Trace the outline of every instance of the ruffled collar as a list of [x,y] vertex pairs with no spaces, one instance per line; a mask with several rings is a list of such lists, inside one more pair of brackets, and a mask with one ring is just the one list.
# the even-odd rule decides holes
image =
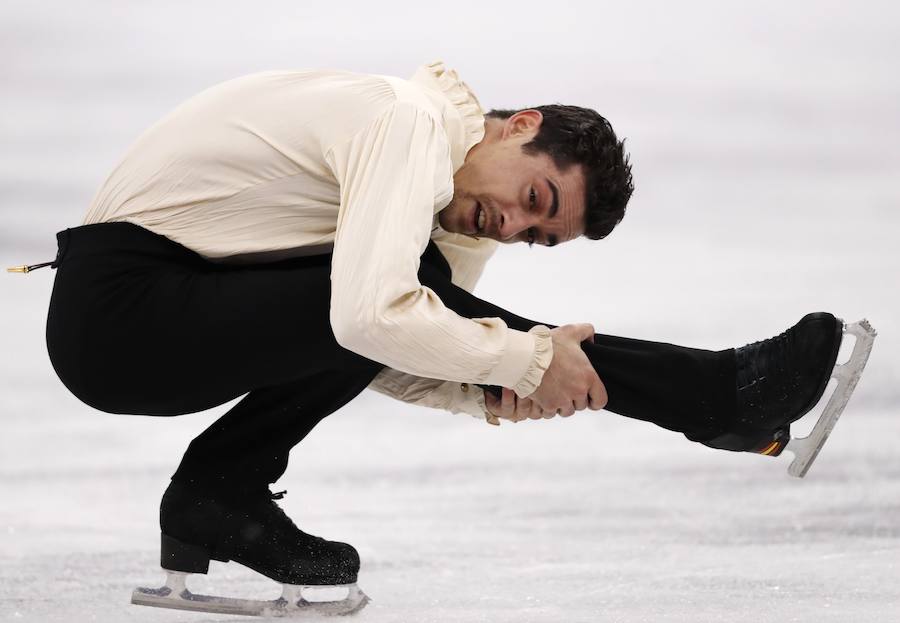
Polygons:
[[446,67],[444,63],[438,60],[421,66],[412,77],[411,81],[443,94],[450,102],[458,114],[458,118],[453,115],[445,116],[444,120],[448,127],[448,133],[451,138],[451,157],[454,172],[462,166],[469,149],[482,140],[484,136],[485,113],[476,96],[466,83],[459,79],[457,72]]

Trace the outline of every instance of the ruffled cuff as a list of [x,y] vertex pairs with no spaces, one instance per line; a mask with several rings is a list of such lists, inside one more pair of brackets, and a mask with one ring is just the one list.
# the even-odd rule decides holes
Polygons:
[[493,425],[499,425],[499,420],[495,415],[491,414],[486,405],[484,390],[476,385],[463,382],[463,383],[454,384],[456,387],[451,400],[451,404],[446,408],[452,413],[465,413]]
[[488,410],[486,403],[484,390],[477,388],[479,391],[475,392],[473,399],[476,405],[482,412],[484,420],[488,423],[497,426],[501,425],[499,419]]
[[530,364],[523,376],[513,388],[518,398],[526,398],[535,391],[540,384],[544,373],[549,366],[553,356],[552,340],[549,328],[543,325],[537,325],[527,332],[534,336],[535,342],[534,354]]

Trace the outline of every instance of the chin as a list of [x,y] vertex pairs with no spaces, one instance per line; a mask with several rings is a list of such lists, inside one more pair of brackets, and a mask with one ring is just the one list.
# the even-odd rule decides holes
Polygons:
[[438,221],[442,229],[449,232],[454,233],[454,228],[451,223],[447,223],[448,220],[446,212],[446,208],[438,213]]
[[458,221],[459,219],[453,202],[438,213],[438,220],[442,228],[446,231],[452,233],[459,233],[465,230],[460,230]]

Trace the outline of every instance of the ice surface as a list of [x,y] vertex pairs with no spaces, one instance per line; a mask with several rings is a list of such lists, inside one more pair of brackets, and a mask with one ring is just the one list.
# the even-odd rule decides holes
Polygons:
[[[281,503],[304,530],[356,544],[362,555],[361,587],[375,600],[358,618],[370,622],[771,621],[900,621],[900,385],[900,187],[899,11],[894,4],[753,3],[736,12],[730,3],[632,3],[571,11],[537,4],[454,3],[449,11],[390,10],[380,2],[357,7],[348,20],[346,4],[269,3],[263,9],[211,3],[33,3],[17,0],[0,6],[0,261],[3,266],[52,260],[57,230],[78,224],[95,189],[135,135],[181,100],[216,81],[258,69],[331,66],[407,76],[420,63],[442,56],[475,89],[486,108],[558,101],[593,106],[609,117],[633,154],[637,189],[623,225],[605,242],[578,241],[555,249],[502,248],[489,266],[476,293],[517,313],[551,322],[594,322],[597,331],[711,348],[739,345],[776,334],[810,311],[829,310],[851,321],[867,316],[880,333],[860,385],[809,475],[803,481],[787,477],[788,455],[777,459],[712,451],[652,426],[602,412],[494,428],[462,416],[411,408],[368,391],[325,422],[297,449],[280,487],[290,492]],[[158,498],[188,441],[231,405],[181,418],[161,419],[101,414],[76,401],[57,380],[45,354],[43,329],[54,271],[43,269],[28,275],[0,276],[0,621],[226,621],[234,618],[140,608],[127,603],[134,586],[158,584]],[[233,565],[213,563],[210,576],[193,578],[195,591],[262,598],[278,596],[279,586]]]

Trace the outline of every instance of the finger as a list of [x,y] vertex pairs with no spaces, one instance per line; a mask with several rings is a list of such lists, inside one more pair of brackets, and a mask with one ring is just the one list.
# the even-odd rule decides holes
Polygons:
[[532,410],[533,401],[527,398],[518,398],[516,406],[516,414],[519,419],[527,419],[528,414]]
[[592,384],[589,390],[589,397],[590,403],[589,405],[592,410],[600,410],[606,407],[608,400],[607,392],[605,386],[598,376]]
[[578,409],[575,408],[575,405],[573,401],[573,405],[571,409],[567,410],[563,410],[560,414],[561,417],[569,417],[575,413]]
[[582,323],[578,325],[577,334],[580,337],[580,341],[588,340],[593,341],[593,339],[595,332],[593,325],[589,323]]
[[514,394],[513,390],[504,387],[502,390],[502,396],[501,411],[504,417],[509,419],[514,411]]
[[485,390],[484,395],[486,407],[488,411],[492,416],[496,417],[499,409],[499,399],[490,392],[486,391]]
[[510,416],[513,421],[518,422],[526,419],[523,408],[523,404],[528,400],[516,397],[518,396],[514,396],[515,407],[513,411]]
[[574,411],[580,411],[586,409],[589,401],[589,394],[585,394],[585,396],[577,399],[573,401]]
[[534,404],[538,406],[538,408],[543,409],[544,405],[536,394],[537,394],[537,392],[533,392],[529,397],[532,401]]
[[502,390],[500,397],[496,399],[495,409],[495,413],[497,417],[504,419],[509,419],[509,412],[508,408],[504,404],[504,400],[505,396],[504,391],[506,390]]
[[530,410],[528,413],[528,417],[534,420],[541,419],[543,415],[544,409],[536,402],[532,401],[532,405]]
[[517,419],[517,421],[521,421],[527,419],[527,414],[530,410],[533,401],[526,398],[520,398],[515,394],[515,406],[514,415]]
[[536,402],[532,401],[531,407],[526,414],[529,419],[537,420],[542,418],[543,409]]

